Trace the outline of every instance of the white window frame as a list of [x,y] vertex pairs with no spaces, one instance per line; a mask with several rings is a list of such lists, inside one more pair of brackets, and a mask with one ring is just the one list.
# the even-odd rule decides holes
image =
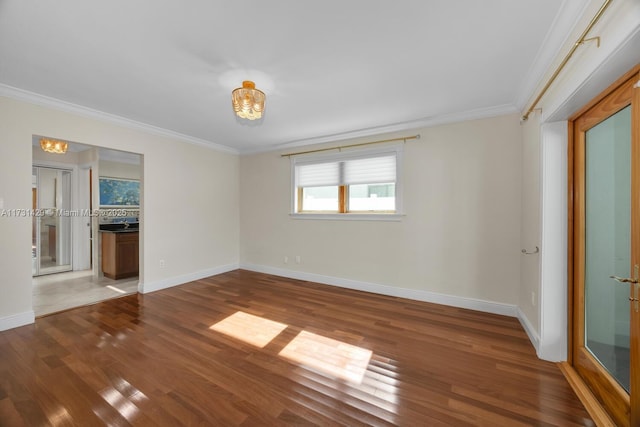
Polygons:
[[[291,199],[290,204],[290,217],[294,219],[335,220],[358,220],[381,221],[399,221],[404,217],[403,202],[403,143],[383,146],[353,149],[344,148],[339,151],[330,152],[314,153],[290,157],[291,173],[290,190]],[[300,165],[336,161],[342,161],[380,156],[386,154],[395,154],[396,160],[395,203],[395,213],[374,212],[370,213],[341,213],[329,212],[325,213],[315,212],[310,213],[296,212],[297,204],[296,167]]]

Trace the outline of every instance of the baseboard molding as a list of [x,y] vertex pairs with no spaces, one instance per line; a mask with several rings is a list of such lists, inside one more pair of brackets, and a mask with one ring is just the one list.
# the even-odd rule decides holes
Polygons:
[[429,291],[401,288],[373,283],[303,272],[247,263],[241,263],[240,268],[247,270],[301,280],[314,282],[351,289],[427,302],[474,310],[513,317],[517,317],[517,306],[513,305],[476,299],[443,294]]
[[35,315],[33,310],[28,311],[1,318],[0,319],[0,331],[3,331],[34,323],[35,321]]
[[176,286],[197,280],[239,269],[239,264],[235,263],[233,264],[223,265],[208,269],[202,270],[184,275],[172,277],[158,281],[141,283],[138,286],[139,292],[144,294]]
[[531,323],[527,317],[518,306],[517,311],[517,317],[536,351],[539,357],[540,337]]

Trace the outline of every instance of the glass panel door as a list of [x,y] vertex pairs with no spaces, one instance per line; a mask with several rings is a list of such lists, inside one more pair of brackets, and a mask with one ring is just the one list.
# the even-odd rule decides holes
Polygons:
[[593,105],[573,121],[572,151],[573,173],[572,188],[573,204],[569,220],[572,225],[572,258],[573,308],[571,363],[584,382],[617,426],[640,426],[640,309],[637,295],[640,289],[640,179],[640,89],[634,87],[640,78],[640,73],[635,70],[619,81]]
[[586,347],[615,380],[628,392],[630,379],[630,333],[629,290],[626,284],[617,284],[611,276],[628,277],[631,271],[631,152],[631,105],[627,107],[586,131],[585,176],[586,205],[585,248],[586,252],[585,273],[585,325]]

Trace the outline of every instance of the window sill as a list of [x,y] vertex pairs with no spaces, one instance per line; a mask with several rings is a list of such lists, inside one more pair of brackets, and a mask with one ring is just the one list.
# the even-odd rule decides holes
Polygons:
[[292,219],[313,220],[344,220],[367,221],[400,221],[404,218],[405,214],[365,214],[353,213],[331,214],[307,213],[293,213],[289,214]]

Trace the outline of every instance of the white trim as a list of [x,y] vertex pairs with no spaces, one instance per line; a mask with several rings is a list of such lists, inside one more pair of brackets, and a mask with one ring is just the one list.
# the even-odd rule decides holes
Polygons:
[[292,219],[299,220],[325,220],[368,221],[401,221],[406,216],[403,214],[364,214],[350,213],[334,214],[330,213],[326,214],[300,213],[290,213],[289,215]]
[[25,312],[16,314],[0,318],[0,331],[3,331],[34,323],[35,321],[35,315],[33,310]]
[[516,305],[507,304],[471,298],[449,295],[428,291],[403,288],[323,275],[247,263],[241,263],[239,268],[247,270],[301,280],[325,284],[344,288],[421,301],[468,309],[513,317],[517,317],[517,309]]
[[[72,219],[74,224],[73,255],[73,271],[91,269],[91,261],[90,256],[91,252],[91,228],[90,226],[92,217],[77,217]],[[78,169],[76,172],[76,186],[77,192],[73,202],[76,210],[86,209],[89,210],[90,203],[89,199],[90,189],[90,181],[89,176],[90,166],[82,165],[78,165]]]
[[529,339],[536,350],[536,354],[539,352],[540,340],[539,336],[529,320],[521,309],[518,306],[517,311],[517,317],[526,333]]
[[54,109],[65,112],[102,121],[124,127],[156,135],[175,139],[218,151],[235,154],[239,154],[238,150],[222,145],[166,129],[133,120],[120,116],[93,109],[76,104],[17,88],[0,83],[0,95],[9,98]]
[[539,306],[540,312],[540,342],[537,355],[542,359],[555,362],[567,360],[568,340],[567,234],[567,213],[568,133],[567,122],[544,123],[541,127],[541,231],[540,278]]
[[144,294],[173,287],[204,278],[224,273],[238,269],[238,263],[224,265],[179,276],[172,277],[153,282],[139,283],[138,288],[139,292]]

